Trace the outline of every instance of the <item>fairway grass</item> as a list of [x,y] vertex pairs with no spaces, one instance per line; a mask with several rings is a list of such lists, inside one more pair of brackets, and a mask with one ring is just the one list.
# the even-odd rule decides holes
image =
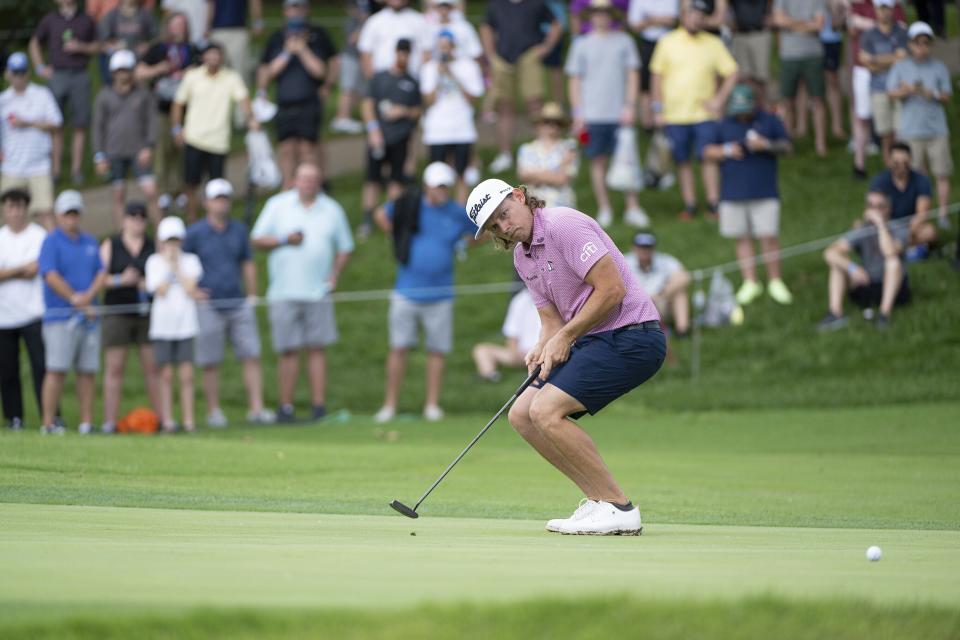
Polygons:
[[[542,521],[450,518],[425,518],[413,521],[394,516],[360,516],[114,508],[0,504],[1,617],[9,624],[109,611],[112,616],[157,614],[182,615],[196,608],[316,609],[399,609],[426,603],[507,603],[525,599],[623,595],[640,601],[735,601],[745,597],[769,596],[798,601],[861,601],[885,606],[922,605],[955,606],[960,599],[960,532],[678,525],[649,525],[641,538],[557,536],[544,532]],[[867,562],[863,551],[873,543],[886,550],[880,563]]]

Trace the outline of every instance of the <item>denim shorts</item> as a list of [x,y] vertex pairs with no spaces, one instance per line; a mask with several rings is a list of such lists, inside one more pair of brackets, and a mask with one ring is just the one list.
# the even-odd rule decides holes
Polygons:
[[[711,121],[699,122],[701,123],[667,125],[663,131],[670,143],[673,160],[677,164],[683,164],[689,162],[693,156],[700,160],[704,146],[713,142],[715,127],[715,123]],[[691,155],[691,146],[694,150]]]
[[584,336],[575,341],[568,360],[553,369],[545,382],[538,380],[531,385],[538,388],[549,382],[583,404],[587,411],[571,414],[571,418],[579,418],[587,413],[594,415],[608,404],[631,391],[655,375],[662,365],[666,354],[666,338],[662,330],[637,328],[616,329]]
[[586,155],[591,158],[602,156],[612,156],[616,146],[617,132],[620,125],[615,123],[599,123],[595,124],[587,123],[586,127],[588,134],[588,142],[585,151]]

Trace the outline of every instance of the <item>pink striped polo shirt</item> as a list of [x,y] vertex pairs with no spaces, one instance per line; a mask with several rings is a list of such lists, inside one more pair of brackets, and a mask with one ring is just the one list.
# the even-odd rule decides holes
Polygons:
[[514,264],[539,309],[551,302],[557,309],[566,324],[582,309],[594,289],[583,280],[587,273],[603,256],[608,255],[613,259],[626,287],[626,295],[618,307],[613,310],[607,318],[589,330],[588,334],[603,332],[631,324],[660,319],[657,309],[649,296],[643,291],[614,243],[593,218],[571,208],[559,207],[539,209],[534,212],[531,244],[516,244],[514,251]]

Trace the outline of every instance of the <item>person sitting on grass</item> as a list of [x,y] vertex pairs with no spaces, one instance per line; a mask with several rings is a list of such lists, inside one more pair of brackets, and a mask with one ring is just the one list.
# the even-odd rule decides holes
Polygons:
[[676,257],[656,250],[656,237],[649,233],[639,233],[634,237],[632,251],[624,256],[628,265],[645,292],[651,297],[662,318],[672,317],[677,337],[685,337],[689,334],[690,324],[690,304],[688,291],[691,280],[691,276]]
[[195,296],[203,269],[197,255],[183,252],[182,245],[187,230],[179,217],[166,217],[159,223],[157,237],[160,244],[159,251],[148,258],[146,264],[146,289],[155,296],[151,309],[149,336],[152,342],[156,361],[159,371],[160,407],[162,429],[166,433],[173,433],[176,429],[173,413],[173,368],[177,367],[180,384],[180,398],[183,429],[188,432],[194,431],[194,340],[198,333],[198,317]]
[[889,156],[889,168],[875,176],[871,181],[870,190],[885,193],[891,201],[891,220],[909,219],[910,231],[910,250],[907,254],[907,261],[921,259],[928,254],[929,245],[937,241],[937,232],[933,224],[927,220],[932,200],[932,184],[928,177],[914,169],[912,165],[912,149],[907,143],[897,141],[893,144]]
[[[829,297],[829,311],[817,326],[820,332],[843,328],[848,322],[843,310],[843,295],[849,291],[849,297],[864,310],[864,318],[871,318],[873,307],[880,306],[874,323],[879,330],[888,328],[893,307],[907,304],[912,297],[901,255],[908,243],[910,230],[907,222],[890,222],[891,206],[890,199],[883,192],[869,191],[866,198],[866,208],[862,220],[857,221],[853,230],[831,244],[824,252],[824,258],[830,269],[828,285]],[[850,256],[852,250],[860,256],[860,264],[856,263]]]
[[477,376],[482,380],[495,383],[500,381],[501,375],[497,369],[498,366],[521,368],[525,366],[525,356],[536,344],[539,339],[540,329],[540,318],[531,295],[527,289],[523,289],[514,295],[509,305],[502,332],[506,339],[506,344],[488,343],[479,343],[472,349],[472,355],[477,371]]

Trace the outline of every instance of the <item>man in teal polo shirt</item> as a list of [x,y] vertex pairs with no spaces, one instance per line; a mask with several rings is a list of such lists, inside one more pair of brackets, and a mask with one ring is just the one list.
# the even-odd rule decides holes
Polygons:
[[344,210],[335,200],[320,191],[321,175],[317,165],[301,164],[295,173],[294,188],[274,196],[268,200],[251,233],[254,248],[270,251],[268,262],[269,282],[267,293],[274,350],[280,355],[278,370],[280,402],[278,421],[292,421],[295,417],[293,402],[301,352],[306,352],[311,389],[313,420],[322,419],[325,414],[326,371],[325,348],[338,338],[332,302],[329,297],[355,246]]
[[[375,416],[376,422],[387,422],[395,416],[400,391],[405,373],[407,352],[419,343],[418,324],[423,326],[427,353],[426,394],[423,415],[429,421],[438,421],[444,416],[439,403],[446,354],[452,349],[454,258],[458,247],[466,237],[473,238],[473,226],[464,215],[463,205],[451,199],[450,191],[457,179],[454,169],[442,162],[433,162],[424,171],[424,191],[417,214],[416,230],[411,237],[406,262],[398,265],[396,282],[390,305],[389,318],[390,353],[386,368],[386,387],[384,405]],[[395,203],[389,203],[376,212],[376,222],[387,233],[394,233]]]
[[92,431],[95,376],[99,369],[100,343],[100,329],[92,310],[106,277],[96,239],[80,229],[80,217],[85,206],[81,194],[74,190],[66,190],[58,196],[54,205],[58,227],[44,240],[38,261],[39,270],[44,282],[44,300],[46,309],[43,320],[46,368],[42,392],[42,433],[61,435],[66,430],[55,421],[67,374],[72,369],[76,371],[76,388],[80,412],[79,433],[88,434]]

